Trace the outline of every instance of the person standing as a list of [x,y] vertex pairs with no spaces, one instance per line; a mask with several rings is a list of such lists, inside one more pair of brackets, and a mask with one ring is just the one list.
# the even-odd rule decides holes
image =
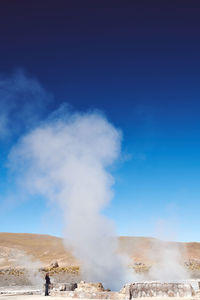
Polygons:
[[51,284],[50,280],[49,273],[46,273],[45,280],[46,281],[45,284],[45,296],[49,296],[49,285]]

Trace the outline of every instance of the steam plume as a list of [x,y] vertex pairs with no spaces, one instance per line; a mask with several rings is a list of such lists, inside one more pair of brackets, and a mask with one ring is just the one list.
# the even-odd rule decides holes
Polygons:
[[156,280],[160,280],[170,282],[175,282],[184,280],[189,278],[189,274],[184,266],[184,248],[181,249],[179,245],[174,242],[170,242],[156,240],[152,242],[151,249],[151,258],[153,258],[154,262],[154,264],[150,270],[149,275],[151,279]]
[[93,281],[101,281],[108,287],[115,288],[120,286],[127,281],[127,275],[121,259],[117,254],[117,240],[112,222],[102,215],[102,210],[108,205],[111,200],[113,195],[112,188],[114,181],[108,169],[114,162],[120,154],[121,135],[120,131],[115,128],[101,115],[95,112],[93,113],[67,115],[67,118],[55,118],[22,138],[18,145],[14,147],[10,155],[10,164],[21,171],[22,181],[29,191],[42,194],[51,201],[55,202],[62,208],[65,225],[65,240],[67,244],[72,246],[75,256],[79,259],[84,273],[85,279]]
[[20,250],[14,249],[11,258],[13,255],[14,261],[14,265],[17,267],[24,268],[25,275],[31,284],[31,285],[36,286],[42,286],[43,280],[42,276],[39,272],[39,270],[41,267],[41,263],[39,260],[35,260],[32,256]]

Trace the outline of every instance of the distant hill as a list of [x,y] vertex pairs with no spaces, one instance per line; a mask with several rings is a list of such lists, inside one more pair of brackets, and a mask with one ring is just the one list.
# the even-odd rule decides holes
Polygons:
[[20,264],[21,260],[21,256],[25,253],[30,259],[39,260],[42,264],[42,266],[48,266],[51,262],[56,260],[61,265],[68,265],[72,266],[78,264],[77,260],[74,258],[70,252],[64,248],[63,241],[61,238],[56,237],[48,235],[33,234],[23,233],[0,233],[0,267],[8,267]]
[[[65,249],[63,243],[62,239],[54,236],[22,233],[0,233],[0,268],[10,267],[21,264],[24,253],[31,259],[40,261],[42,266],[49,266],[52,262],[56,260],[60,266],[78,266],[78,261],[74,258],[69,249]],[[132,262],[148,264],[153,264],[156,258],[153,254],[156,246],[164,243],[154,238],[142,237],[119,237],[119,252],[128,254],[132,261]],[[170,242],[168,244],[180,250],[184,260],[193,260],[200,261],[200,243],[178,243]]]

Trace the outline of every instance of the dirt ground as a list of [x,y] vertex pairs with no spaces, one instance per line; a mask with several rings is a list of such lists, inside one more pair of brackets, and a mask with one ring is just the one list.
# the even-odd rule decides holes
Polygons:
[[[0,290],[4,287],[10,286],[13,287],[33,286],[37,286],[39,284],[41,287],[45,281],[44,277],[45,275],[38,272],[36,278],[34,278],[31,276],[27,276],[27,274],[12,275],[11,273],[0,274]],[[60,283],[64,282],[75,283],[79,282],[82,280],[80,276],[76,274],[64,273],[60,273],[52,275],[50,273],[51,282],[54,283]]]
[[[8,296],[1,296],[0,294],[0,300],[43,300],[47,298],[44,297],[46,296],[36,295],[26,295]],[[162,297],[148,297],[148,300],[169,300],[169,298]],[[49,296],[47,299],[58,300],[64,299],[67,300],[72,300],[67,298],[61,297],[53,297]],[[194,300],[198,299],[193,297],[189,298],[180,298],[174,297],[171,299],[176,300],[182,300],[180,299],[189,300]],[[138,298],[141,300],[147,300],[147,298]],[[86,300],[88,299],[83,299]]]
[[[18,295],[14,296],[8,295],[0,295],[0,300],[5,300],[3,299],[8,300],[42,300],[46,299],[45,296],[41,295]],[[58,300],[64,299],[67,300],[67,298],[59,297],[53,297],[49,296],[48,298],[47,296],[47,299]],[[85,298],[84,300],[86,300]]]

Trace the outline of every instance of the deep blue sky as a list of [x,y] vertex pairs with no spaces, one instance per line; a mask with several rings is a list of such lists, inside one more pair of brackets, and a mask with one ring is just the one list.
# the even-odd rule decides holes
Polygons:
[[[116,221],[118,234],[129,235],[156,235],[161,223],[166,223],[165,227],[172,227],[177,239],[189,241],[193,240],[200,241],[199,229],[200,191],[200,71],[200,1],[70,1],[66,0],[26,1],[2,0],[0,6],[0,73],[7,78],[19,68],[23,70],[28,78],[35,78],[52,98],[44,114],[48,114],[62,102],[68,102],[77,110],[85,110],[95,108],[102,110],[111,122],[123,131],[123,154],[128,157],[114,169],[116,180],[114,201],[105,213]],[[41,232],[59,235],[61,231],[59,224],[56,228],[45,221],[46,203],[37,201],[28,201],[7,210],[0,220],[0,231],[14,231]],[[19,137],[20,127],[18,134],[11,139],[5,139],[1,144],[1,161],[4,166],[9,148]],[[1,167],[1,187],[3,196],[8,183],[5,167]],[[28,98],[20,99],[16,98],[17,108],[21,110]],[[13,119],[16,123],[21,121]]]

